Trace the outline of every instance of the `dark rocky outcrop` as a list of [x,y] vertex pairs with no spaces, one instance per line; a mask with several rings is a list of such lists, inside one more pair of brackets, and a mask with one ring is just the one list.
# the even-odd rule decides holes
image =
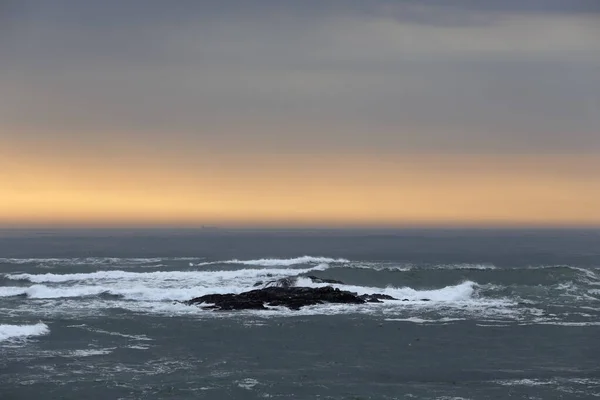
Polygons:
[[311,275],[308,275],[307,278],[312,279],[310,280],[314,283],[321,283],[334,284],[338,284],[343,285],[344,283],[340,281],[332,279],[319,278],[319,277]]
[[266,287],[277,287],[288,288],[294,286],[295,286],[298,277],[287,277],[279,279],[269,281],[263,282],[265,281],[258,281],[252,286],[257,287],[261,286]]
[[[295,286],[300,276],[294,276],[290,277],[287,277],[275,280],[267,281],[259,281],[252,286],[257,287],[261,286],[266,287],[278,287],[287,288]],[[314,283],[339,284],[345,284],[342,282],[337,280],[320,278],[312,275],[304,276],[309,279]]]
[[381,299],[382,300],[398,300],[393,297],[388,295],[382,294],[368,294],[364,295],[358,296],[366,302],[373,303],[382,303]]
[[200,305],[205,304],[204,309],[223,311],[232,310],[258,310],[267,309],[267,306],[284,306],[295,311],[305,306],[328,303],[347,304],[363,304],[367,302],[381,302],[382,299],[395,300],[393,297],[381,294],[376,294],[359,296],[355,293],[334,288],[330,286],[317,288],[286,286],[270,286],[237,294],[212,294],[195,298],[184,303],[191,305]]

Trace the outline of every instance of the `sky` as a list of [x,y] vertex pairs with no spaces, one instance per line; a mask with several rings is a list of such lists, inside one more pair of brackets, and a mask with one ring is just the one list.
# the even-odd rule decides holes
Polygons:
[[600,2],[596,0],[251,0],[106,0],[99,2],[72,0],[0,0],[0,226],[371,226],[600,226]]

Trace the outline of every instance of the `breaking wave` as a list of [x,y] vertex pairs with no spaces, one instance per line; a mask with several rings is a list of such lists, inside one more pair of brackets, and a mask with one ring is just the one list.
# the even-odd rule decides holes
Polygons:
[[350,261],[346,259],[340,258],[337,259],[324,257],[302,256],[302,257],[283,259],[272,258],[249,260],[241,260],[235,259],[223,261],[206,262],[197,264],[195,265],[198,266],[220,264],[232,264],[245,265],[269,267],[276,266],[290,266],[306,264],[321,264],[325,263],[329,264],[338,263],[349,263]]
[[36,336],[47,335],[50,331],[47,325],[43,323],[39,323],[34,325],[0,325],[0,342],[11,340],[22,339],[27,337]]
[[[398,300],[387,300],[362,306],[320,305],[303,309],[301,315],[339,313],[337,312],[382,313],[391,318],[417,318],[442,322],[440,318],[464,318],[469,315],[486,316],[485,320],[556,323],[563,322],[582,324],[594,322],[592,316],[573,316],[567,307],[589,306],[597,310],[600,281],[597,270],[566,266],[548,266],[513,268],[499,268],[490,264],[416,264],[380,261],[351,261],[341,258],[304,256],[293,258],[269,258],[204,262],[187,267],[188,262],[171,263],[156,270],[141,269],[150,262],[164,262],[165,259],[123,259],[113,258],[97,259],[112,264],[100,266],[92,271],[73,268],[62,273],[27,273],[13,272],[0,275],[0,298],[6,298],[7,310],[17,307],[46,315],[64,312],[110,312],[117,309],[136,312],[170,314],[216,315],[179,303],[193,298],[210,294],[241,293],[282,278],[296,277],[295,285],[312,287],[331,286],[361,295],[376,293],[388,295]],[[308,275],[324,270],[325,278],[342,280],[345,284],[315,283]],[[538,314],[545,305],[564,308],[564,315],[551,318]],[[138,270],[113,268],[119,262],[138,263]],[[269,310],[270,315],[287,315],[287,310]],[[89,262],[96,259],[78,259]]]
[[[424,290],[418,290],[408,287],[397,288],[389,286],[383,289],[374,287],[370,287],[336,284],[331,286],[337,287],[343,290],[347,290],[362,295],[376,292],[385,294],[401,300],[418,301],[422,300],[440,302],[452,302],[468,300],[474,296],[477,283],[470,281],[466,281],[457,285],[448,286],[440,289]],[[317,287],[330,286],[326,283],[313,283],[309,278],[299,278],[296,284],[298,286]]]
[[112,353],[116,348],[106,348],[104,349],[90,349],[74,350],[62,356],[67,357],[79,358],[97,356],[106,355]]
[[325,264],[320,264],[311,268],[290,270],[286,269],[246,269],[226,271],[225,270],[209,271],[165,271],[143,272],[133,272],[116,270],[112,271],[98,271],[91,273],[59,274],[48,273],[44,274],[6,274],[5,277],[11,280],[16,280],[27,281],[35,283],[61,283],[73,281],[148,281],[189,281],[210,282],[216,280],[220,281],[230,279],[234,279],[255,278],[273,276],[288,276],[291,272],[299,274],[317,270],[323,270],[329,267]]
[[[182,301],[207,294],[222,293],[239,293],[243,291],[253,289],[257,276],[252,274],[252,280],[245,279],[241,281],[232,277],[227,281],[223,279],[211,279],[209,285],[207,279],[198,279],[196,284],[187,284],[180,282],[175,285],[167,279],[151,282],[137,281],[130,279],[105,281],[98,284],[92,279],[89,285],[55,286],[37,284],[26,287],[5,287],[3,292],[0,292],[0,297],[23,296],[34,299],[80,298],[105,294],[122,297],[127,300],[148,301]],[[425,290],[418,290],[408,287],[397,288],[393,287],[380,288],[350,285],[332,285],[343,290],[351,291],[360,295],[377,292],[389,295],[400,300],[444,302],[454,302],[467,300],[473,297],[477,286],[475,282],[467,281],[460,284],[439,289]],[[329,286],[325,283],[313,283],[309,278],[299,278],[296,285],[312,287]],[[228,275],[241,271],[217,271]],[[50,282],[65,282],[58,280],[53,280]]]
[[98,265],[121,264],[135,264],[154,263],[171,260],[182,261],[202,260],[202,257],[181,257],[159,258],[139,258],[101,257],[86,257],[82,258],[0,258],[0,263],[11,264],[16,264],[20,265],[25,264],[34,264],[38,263],[67,265],[71,266],[86,265]]

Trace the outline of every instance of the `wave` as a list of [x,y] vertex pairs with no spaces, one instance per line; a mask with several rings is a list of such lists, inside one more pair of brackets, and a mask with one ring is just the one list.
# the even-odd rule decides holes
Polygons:
[[260,382],[255,379],[247,378],[245,379],[237,382],[237,385],[241,388],[248,390],[252,390],[255,386],[259,384]]
[[22,287],[0,287],[0,298],[3,297],[10,297],[22,295],[26,294],[25,292],[26,288]]
[[495,265],[491,264],[451,264],[447,265],[442,265],[436,266],[440,269],[447,269],[468,270],[494,270],[498,269]]
[[44,274],[5,274],[4,277],[10,280],[27,281],[34,283],[61,283],[75,281],[121,281],[125,280],[134,281],[144,281],[155,280],[166,281],[173,280],[183,281],[191,279],[210,280],[217,278],[219,279],[248,278],[254,278],[279,275],[288,276],[291,272],[298,274],[319,270],[324,270],[328,268],[328,264],[320,264],[314,267],[303,269],[296,269],[292,271],[288,269],[271,269],[267,268],[259,269],[252,269],[205,271],[164,271],[142,272],[134,272],[118,270],[100,271],[89,273],[59,274],[48,273]]
[[146,350],[150,349],[150,346],[138,345],[132,345],[125,347],[129,349],[140,350]]
[[409,322],[420,324],[429,324],[444,323],[463,321],[466,319],[462,318],[451,318],[445,317],[438,319],[425,319],[417,317],[411,317],[409,318],[386,318],[385,321]]
[[338,284],[331,285],[326,283],[313,283],[310,279],[301,277],[296,281],[296,286],[318,287],[329,286],[337,287],[343,290],[354,292],[360,295],[374,293],[382,293],[401,300],[419,301],[425,299],[428,301],[443,302],[453,302],[467,300],[471,299],[475,295],[475,290],[478,286],[477,282],[467,281],[463,282],[457,285],[447,286],[440,289],[422,290],[418,290],[408,287],[403,287],[399,288],[390,286],[383,288]]
[[[78,297],[95,296],[108,291],[109,289],[93,286],[86,286],[62,288],[54,288],[43,285],[34,285],[29,287],[21,288],[19,293],[13,294],[13,296],[25,295],[29,298],[40,299],[52,299],[59,298]],[[10,288],[14,290],[18,288]]]
[[600,285],[600,276],[595,272],[589,269],[582,268],[576,267],[567,267],[569,268],[578,272],[579,272],[581,276],[585,278],[586,283],[593,285]]
[[203,260],[203,257],[177,257],[155,258],[135,258],[107,257],[85,257],[83,258],[0,258],[0,264],[26,265],[31,264],[35,264],[39,266],[126,266],[134,266],[148,264],[154,264],[166,261],[196,261]]
[[560,326],[577,327],[596,326],[600,326],[600,322],[596,321],[581,322],[559,321],[547,321],[541,320],[543,321],[534,321],[530,323],[524,323],[520,325],[529,325],[533,324],[538,325],[551,325]]
[[15,264],[33,264],[37,263],[42,264],[52,264],[75,265],[87,265],[110,264],[124,263],[125,264],[134,264],[159,262],[163,260],[162,258],[128,258],[106,257],[88,257],[84,258],[9,258],[0,258],[0,263]]
[[8,292],[12,296],[25,296],[31,299],[83,298],[104,295],[117,296],[125,300],[146,301],[184,301],[189,299],[207,294],[214,294],[237,293],[249,289],[237,286],[179,288],[175,287],[171,288],[149,287],[141,285],[133,286],[127,285],[111,286],[88,286],[54,287],[43,285],[33,285],[29,287],[11,288],[14,291]]
[[[168,271],[136,272],[116,270],[69,274],[5,274],[6,279],[35,283],[30,286],[20,286],[0,287],[0,297],[25,296],[32,299],[80,298],[93,296],[108,295],[117,296],[126,300],[145,301],[182,301],[208,294],[238,293],[253,289],[258,280],[264,282],[290,276],[290,271],[298,276],[296,286],[320,287],[330,285],[326,283],[313,283],[312,280],[301,275],[312,271],[328,269],[329,264],[318,264],[310,268],[299,269],[275,268],[204,271]],[[470,280],[457,285],[431,290],[418,290],[408,287],[390,287],[383,288],[341,284],[332,286],[360,294],[383,293],[400,300],[446,302],[464,301],[472,298],[478,285]]]
[[0,325],[0,342],[10,340],[21,339],[32,336],[39,336],[48,334],[50,332],[49,327],[43,323],[39,323],[34,325]]
[[600,380],[596,378],[582,377],[554,377],[549,379],[530,378],[506,380],[491,381],[497,385],[506,386],[542,387],[559,394],[551,397],[560,398],[590,398],[590,395],[598,398],[597,389],[600,384]]
[[[239,293],[251,289],[240,285],[199,287],[150,287],[142,285],[133,286],[124,284],[110,286],[106,285],[92,285],[88,286],[82,285],[66,287],[54,287],[43,285],[33,285],[29,287],[11,288],[13,296],[23,295],[33,299],[80,298],[105,294],[119,296],[126,300],[147,301],[184,301],[196,297],[209,294]],[[409,287],[400,288],[388,287],[383,289],[379,288],[347,285],[332,285],[343,290],[347,290],[358,294],[383,293],[401,300],[418,301],[447,302],[455,302],[468,300],[473,297],[477,283],[468,281],[458,285],[445,287],[440,289],[426,290],[416,290]],[[314,284],[310,279],[300,278],[296,285],[314,287],[328,286],[328,284]]]
[[78,358],[95,356],[106,355],[112,353],[115,348],[106,348],[104,349],[95,349],[75,350],[71,351],[65,355],[62,356],[64,357],[69,357]]
[[318,264],[349,263],[349,260],[341,258],[336,259],[324,257],[303,256],[300,257],[284,259],[270,258],[250,260],[242,260],[236,259],[221,261],[206,262],[197,264],[194,266],[199,266],[219,264],[234,264],[258,266],[268,267],[275,266],[290,266],[306,264]]
[[417,271],[446,270],[495,270],[499,268],[491,264],[424,264],[402,263],[401,264],[389,262],[350,262],[346,265],[344,265],[340,268],[360,269],[364,269],[378,271],[406,272]]
[[311,256],[303,256],[294,258],[270,258],[247,260],[234,259],[221,261],[204,262],[196,264],[190,263],[190,266],[203,266],[221,264],[227,264],[257,266],[270,267],[289,267],[297,265],[316,264],[344,264],[340,267],[346,268],[369,269],[380,271],[384,270],[395,271],[411,271],[417,269],[454,269],[477,270],[488,270],[497,269],[497,267],[491,264],[450,264],[420,265],[409,263],[383,262],[369,262],[353,261],[343,258],[334,258]]

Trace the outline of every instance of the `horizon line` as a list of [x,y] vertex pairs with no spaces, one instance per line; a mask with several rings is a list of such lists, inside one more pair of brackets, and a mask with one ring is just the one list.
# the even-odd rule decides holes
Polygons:
[[127,230],[146,231],[187,231],[210,232],[243,231],[360,231],[369,231],[376,230],[380,231],[425,230],[600,230],[600,224],[488,224],[418,224],[396,225],[266,225],[209,225],[149,225],[26,225],[6,225],[0,224],[0,230],[5,231],[119,231]]

